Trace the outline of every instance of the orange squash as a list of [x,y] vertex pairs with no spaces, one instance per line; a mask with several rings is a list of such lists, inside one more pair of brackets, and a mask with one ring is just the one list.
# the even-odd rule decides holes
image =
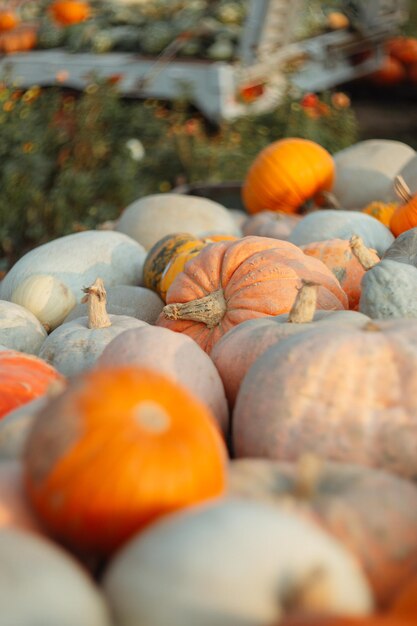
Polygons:
[[49,386],[55,381],[63,381],[64,379],[54,368],[41,359],[34,356],[11,350],[0,351],[0,419],[14,409],[46,393]]
[[81,552],[101,554],[112,552],[136,532],[163,515],[194,503],[221,495],[225,487],[226,451],[219,429],[209,409],[181,386],[159,373],[134,366],[98,369],[72,379],[66,391],[51,400],[38,415],[28,439],[24,459],[26,479],[26,490],[36,512],[54,536]]
[[[319,242],[310,243],[302,247],[304,253],[320,260],[328,267],[339,281],[349,300],[349,309],[357,310],[358,309],[361,292],[361,283],[365,270],[352,252],[349,241],[340,239],[332,239]],[[374,250],[368,250],[375,264],[379,262],[379,258]]]
[[0,32],[6,32],[14,29],[20,22],[19,18],[14,11],[6,10],[2,10],[0,13]]
[[296,213],[305,202],[311,199],[315,199],[324,191],[328,191],[332,188],[335,172],[333,157],[320,145],[312,141],[299,138],[286,138],[274,142],[262,150],[255,159],[246,175],[242,190],[243,201],[249,213],[256,213],[264,210],[281,211],[288,213]]
[[347,307],[347,298],[338,281],[322,262],[307,256],[296,246],[288,242],[264,237],[245,237],[236,241],[215,243],[205,248],[195,257],[188,262],[183,271],[176,277],[167,294],[167,303],[158,319],[157,324],[190,335],[205,351],[210,352],[215,343],[230,329],[246,320],[289,312],[303,280],[317,282],[320,286],[318,292],[318,307],[324,309],[343,309]]
[[60,25],[67,26],[80,23],[88,19],[91,13],[90,5],[86,2],[82,0],[57,0],[51,4],[49,10],[54,20]]

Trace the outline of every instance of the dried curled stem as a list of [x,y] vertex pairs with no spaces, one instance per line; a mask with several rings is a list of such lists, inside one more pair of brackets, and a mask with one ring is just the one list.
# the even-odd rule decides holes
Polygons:
[[165,317],[172,320],[189,320],[204,323],[209,329],[213,328],[219,324],[225,315],[227,308],[223,290],[221,289],[201,298],[191,301],[183,303],[175,303],[166,305],[162,311]]
[[313,320],[317,305],[318,288],[320,284],[302,279],[302,284],[298,291],[296,298],[290,311],[288,317],[288,323],[308,323]]
[[83,289],[83,292],[86,294],[82,300],[82,303],[87,302],[88,308],[88,328],[93,329],[103,328],[111,326],[111,322],[106,309],[106,302],[107,300],[103,280],[98,277],[92,286]]
[[399,175],[395,177],[394,183],[394,187],[395,191],[399,197],[404,203],[408,203],[412,198],[412,194],[410,189],[405,181],[403,177]]
[[323,460],[314,454],[308,454],[306,453],[299,458],[298,462],[293,491],[294,496],[300,499],[311,499],[315,494],[323,472],[324,464]]
[[359,262],[365,271],[369,270],[376,265],[380,261],[376,261],[373,255],[370,251],[365,245],[361,237],[357,235],[353,235],[349,241],[350,247],[353,254]]

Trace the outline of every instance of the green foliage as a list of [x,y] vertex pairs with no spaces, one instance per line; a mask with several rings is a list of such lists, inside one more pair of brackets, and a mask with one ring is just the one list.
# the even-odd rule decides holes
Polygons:
[[170,106],[153,100],[143,102],[123,99],[117,92],[117,77],[106,82],[92,80],[84,92],[78,94],[58,88],[41,89],[35,86],[25,91],[4,84],[0,85],[0,260],[3,270],[31,247],[67,233],[92,228],[107,220],[117,219],[124,207],[137,198],[150,193],[168,191],[180,183],[217,182],[242,179],[254,157],[266,144],[285,136],[302,136],[318,141],[333,153],[356,140],[356,127],[354,115],[347,101],[336,107],[329,94],[317,109],[306,107],[300,97],[289,93],[284,102],[275,111],[253,118],[247,117],[213,128],[183,101]]

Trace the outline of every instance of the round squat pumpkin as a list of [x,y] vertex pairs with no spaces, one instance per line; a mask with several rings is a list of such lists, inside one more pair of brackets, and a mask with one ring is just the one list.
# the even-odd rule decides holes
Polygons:
[[66,391],[54,398],[38,413],[27,441],[24,459],[27,492],[34,509],[54,536],[82,552],[96,554],[106,554],[117,548],[131,536],[158,517],[194,503],[221,495],[225,485],[225,446],[216,422],[209,409],[183,388],[161,374],[134,366],[117,368],[105,368],[96,370],[72,379]]
[[242,195],[244,204],[249,213],[256,213],[264,210],[281,211],[288,213],[296,213],[306,201],[313,200],[323,192],[331,190],[333,184],[335,168],[332,156],[320,145],[312,141],[300,138],[285,138],[272,143],[260,152],[250,167],[246,175],[242,190]]

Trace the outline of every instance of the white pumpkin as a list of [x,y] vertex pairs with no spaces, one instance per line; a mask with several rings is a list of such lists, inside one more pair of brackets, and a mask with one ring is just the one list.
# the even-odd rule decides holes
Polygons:
[[233,217],[225,207],[218,203],[206,198],[190,196],[185,194],[166,193],[150,195],[136,201],[125,208],[116,226],[116,230],[128,235],[137,241],[148,250],[159,240],[169,234],[177,232],[186,232],[198,237],[203,237],[206,233],[215,234],[222,234],[239,235],[239,229]]
[[98,275],[102,278],[106,287],[121,284],[137,285],[141,282],[143,264],[146,254],[142,246],[124,234],[111,231],[85,231],[56,239],[34,249],[23,256],[9,271],[2,282],[0,290],[0,298],[11,301],[18,300],[25,303],[35,314],[41,314],[43,319],[55,326],[58,320],[63,320],[75,304],[81,300],[83,287],[92,284]]
[[[125,285],[117,285],[107,289],[107,309],[108,313],[116,315],[123,315],[133,317],[151,324],[155,323],[164,306],[162,299],[153,291],[144,287]],[[68,322],[83,316],[87,315],[87,307],[86,303],[79,303],[63,321]]]
[[22,306],[5,300],[0,300],[0,344],[6,348],[32,354],[37,355],[47,335],[46,331],[40,322],[33,313]]
[[415,154],[413,148],[401,142],[391,140],[373,139],[359,142],[335,154],[334,158],[336,171],[333,192],[343,208],[360,210],[373,201],[388,201],[393,180],[401,169]]
[[47,403],[48,395],[37,398],[29,402],[6,414],[0,421],[0,461],[12,459],[20,458],[23,452],[27,436],[38,411]]
[[[400,170],[398,173],[404,180],[409,188],[412,195],[415,195],[417,192],[417,155],[414,155]],[[396,185],[392,184],[390,190],[388,198],[389,201],[394,201],[398,202],[399,198],[397,193],[394,186]]]
[[46,539],[34,534],[11,528],[2,528],[0,532],[0,591],[1,623],[5,626],[96,626],[107,626],[111,624],[106,605],[99,591],[80,565],[62,549]]
[[140,326],[146,323],[132,317],[126,316],[107,315],[106,306],[106,293],[101,279],[97,279],[92,286],[84,290],[87,294],[86,298],[88,302],[88,316],[75,319],[56,328],[45,340],[39,353],[39,357],[42,358],[66,376],[71,376],[92,367],[108,343],[119,334],[126,330]]
[[116,556],[110,564],[104,577],[103,586],[115,618],[115,626],[136,626],[141,625],[166,626],[258,626],[270,624],[284,615],[286,602],[291,598],[296,601],[296,609],[322,611],[326,613],[361,615],[371,611],[372,599],[368,584],[356,561],[338,542],[307,520],[268,504],[226,499],[168,516],[131,540]]

